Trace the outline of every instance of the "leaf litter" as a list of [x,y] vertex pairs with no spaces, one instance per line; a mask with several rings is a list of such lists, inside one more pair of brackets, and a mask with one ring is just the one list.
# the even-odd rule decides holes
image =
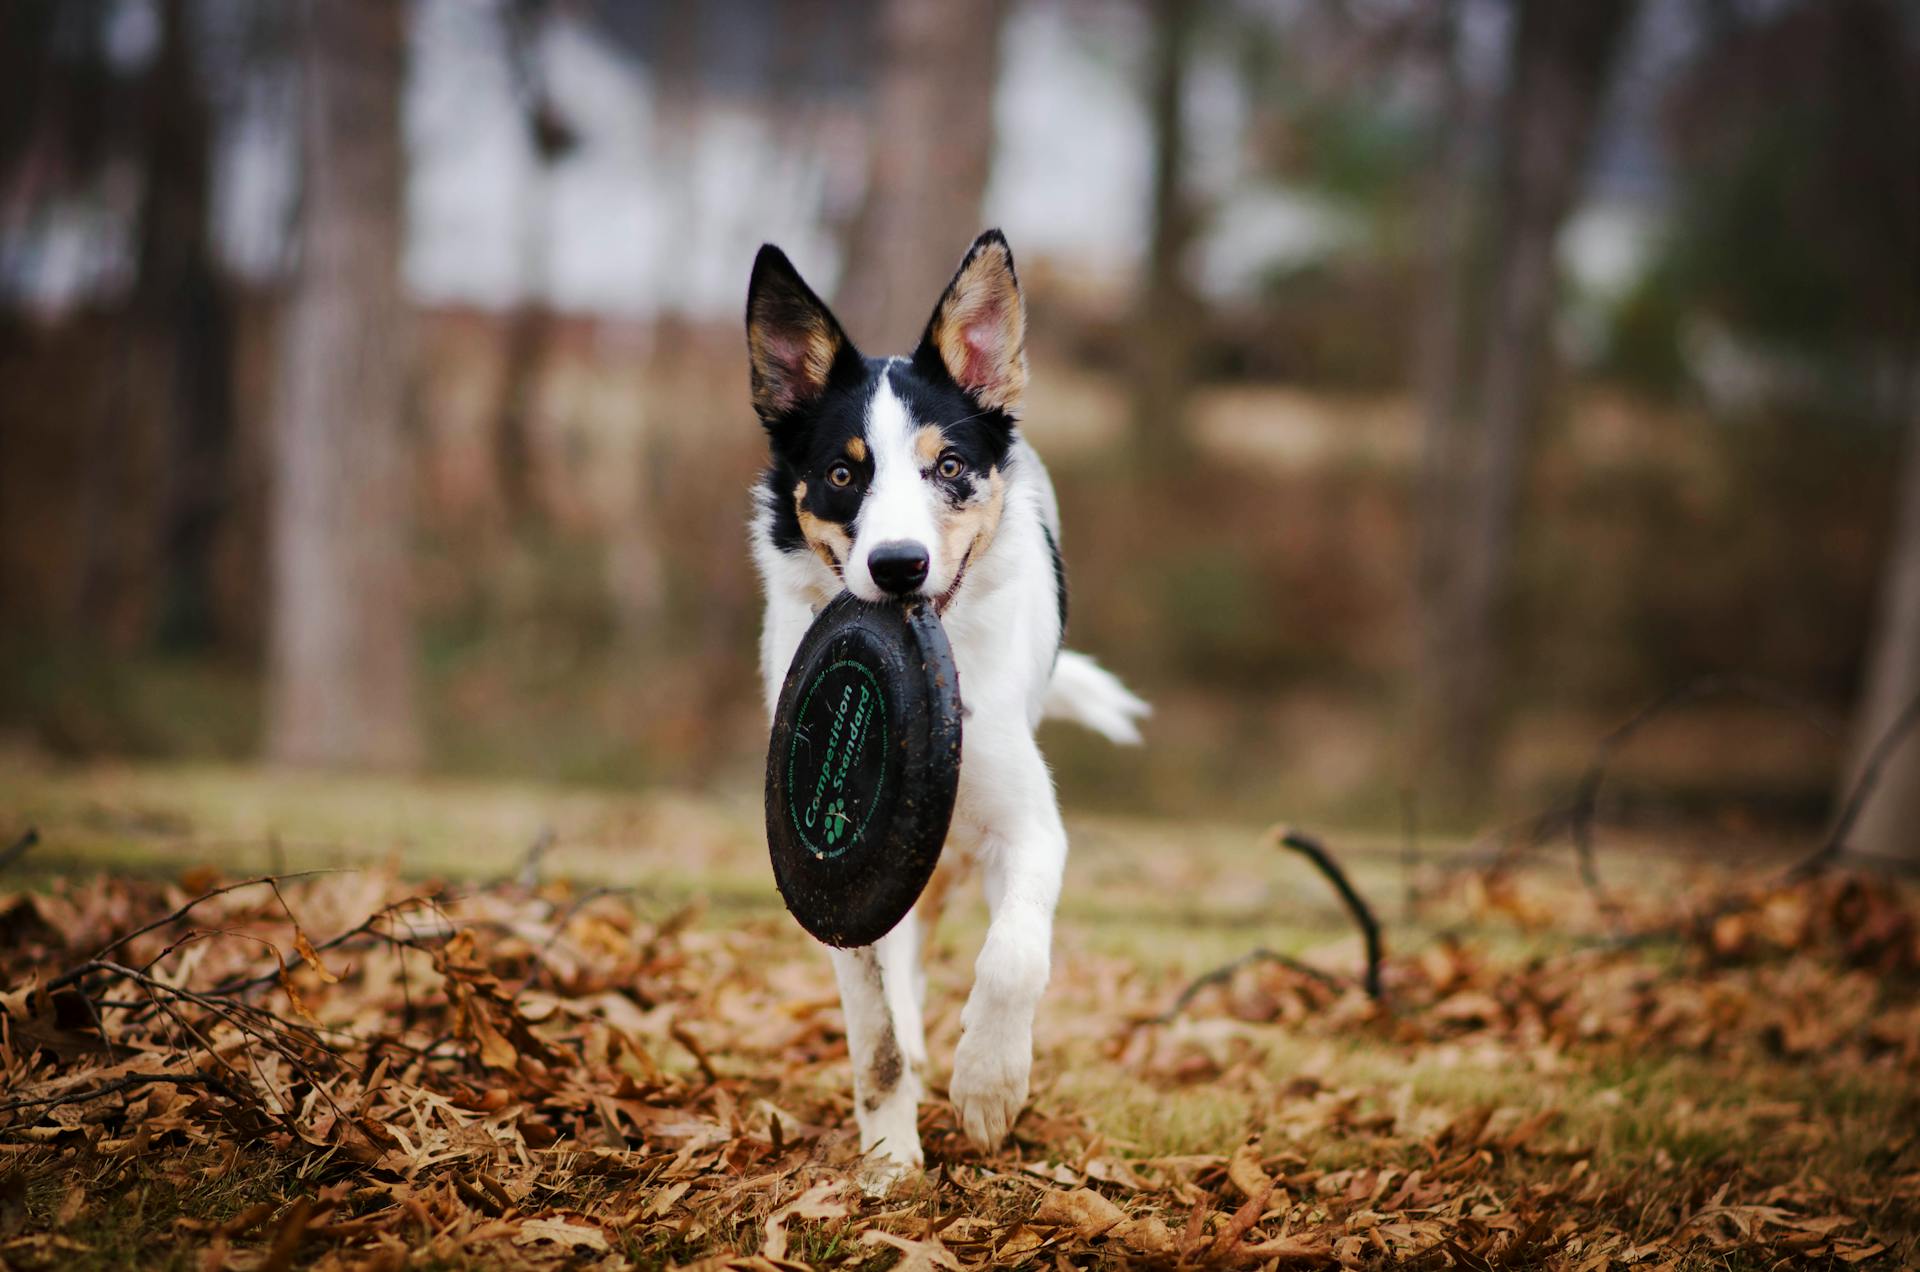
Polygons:
[[[1912,1264],[1920,1225],[1920,927],[1907,889],[1841,872],[1741,888],[1719,883],[1614,901],[1586,936],[1515,957],[1457,936],[1387,957],[1383,998],[1291,960],[1245,960],[1197,988],[1140,961],[1063,954],[1046,1011],[1078,1050],[1042,1047],[1038,1096],[1000,1153],[975,1153],[938,1090],[922,1109],[929,1172],[877,1200],[860,1193],[844,1033],[828,965],[778,918],[710,923],[695,909],[651,918],[635,896],[524,880],[464,888],[421,884],[376,869],[249,881],[193,872],[174,883],[102,876],[0,898],[0,1259],[10,1268],[112,1263],[98,1233],[156,1182],[253,1187],[253,1201],[155,1216],[140,1258],[202,1268],[594,1267],[979,1269],[1153,1266],[1188,1269],[1396,1266],[1475,1269]],[[1607,1074],[1657,1056],[1803,1072],[1824,1083],[1906,1093],[1902,1118],[1882,1119],[1864,1176],[1831,1179],[1808,1167],[1842,1123],[1805,1100],[1754,1099],[1730,1116],[1806,1149],[1800,1165],[1724,1152],[1685,1159],[1591,1142],[1610,1114],[1650,1095],[1562,1076]],[[1088,1063],[1166,1099],[1198,1089],[1245,1098],[1242,1133],[1213,1152],[1157,1155],[1103,1136],[1107,1109],[1048,1087],[1049,1066]],[[1342,1077],[1339,1048],[1536,1073],[1548,1098],[1584,1090],[1591,1108],[1499,1106]],[[1530,930],[1579,908],[1508,872],[1455,883],[1482,919]],[[1663,1128],[1677,1137],[1728,1112],[1669,1094]],[[1271,1061],[1283,1040],[1329,1046],[1328,1062],[1286,1076]],[[933,1012],[950,1054],[953,1012]]]

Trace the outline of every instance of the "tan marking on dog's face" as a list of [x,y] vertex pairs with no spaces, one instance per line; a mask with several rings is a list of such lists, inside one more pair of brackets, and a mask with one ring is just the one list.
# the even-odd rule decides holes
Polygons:
[[804,506],[808,485],[803,481],[796,486],[794,497],[796,515],[802,534],[809,546],[829,568],[839,573],[852,551],[852,541],[844,527],[835,522],[825,520],[814,515]]
[[868,451],[864,439],[857,437],[852,437],[846,442],[844,450],[847,457],[856,462],[863,462],[867,459]]
[[961,562],[980,559],[989,550],[1003,516],[1007,482],[1001,470],[996,468],[976,480],[976,495],[960,507],[946,507],[937,516],[944,559],[953,563],[957,571]]
[[946,447],[946,437],[939,428],[931,425],[923,425],[916,430],[913,437],[913,449],[923,468],[932,468],[938,461],[939,457]]

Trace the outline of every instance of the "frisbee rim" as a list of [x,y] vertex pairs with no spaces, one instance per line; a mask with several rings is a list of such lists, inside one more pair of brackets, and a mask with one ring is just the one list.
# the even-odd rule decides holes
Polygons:
[[[844,591],[820,610],[796,649],[775,704],[769,738],[765,805],[768,846],[776,883],[789,912],[815,938],[842,949],[870,945],[895,927],[910,912],[939,862],[957,799],[963,711],[951,646],[928,598],[873,604]],[[873,681],[880,696],[883,746],[873,762],[879,773],[861,829],[841,849],[824,856],[805,839],[793,790],[795,734],[804,709],[829,673],[848,660]]]

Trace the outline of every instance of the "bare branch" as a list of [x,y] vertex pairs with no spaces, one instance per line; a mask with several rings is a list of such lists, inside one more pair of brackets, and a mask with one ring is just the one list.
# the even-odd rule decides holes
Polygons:
[[1916,695],[1899,713],[1875,742],[1832,826],[1819,848],[1791,872],[1791,877],[1798,877],[1818,871],[1848,851],[1846,841],[1859,817],[1870,802],[1878,787],[1886,765],[1908,735],[1920,721],[1920,695]]
[[99,970],[106,956],[132,940],[175,923],[199,906],[216,897],[249,887],[271,885],[290,880],[338,872],[337,868],[319,868],[305,871],[255,877],[216,888],[194,898],[171,913],[114,940],[98,950],[87,962],[49,983],[49,989],[62,988],[83,978],[91,970]]
[[1806,721],[1826,738],[1838,738],[1840,730],[1829,713],[1781,686],[1758,677],[1736,673],[1716,673],[1689,680],[1652,700],[1599,739],[1567,813],[1567,831],[1577,856],[1581,879],[1605,911],[1611,913],[1615,908],[1606,894],[1598,870],[1593,831],[1599,797],[1609,766],[1632,738],[1664,714],[1707,698],[1722,696],[1742,697],[1786,712]]
[[0,852],[0,870],[7,868],[41,841],[37,827],[29,826],[12,844]]
[[1369,906],[1353,887],[1344,871],[1320,842],[1304,833],[1288,828],[1280,828],[1274,832],[1275,842],[1307,857],[1334,886],[1361,929],[1365,939],[1367,959],[1364,986],[1369,997],[1379,1001],[1381,995],[1380,972],[1383,955],[1380,928]]
[[236,1098],[231,1088],[217,1078],[202,1074],[178,1074],[148,1073],[128,1076],[99,1086],[82,1088],[51,1096],[19,1099],[0,1104],[0,1114],[31,1108],[49,1108],[67,1104],[82,1103],[105,1096],[154,1084],[201,1087],[213,1090],[230,1098]]
[[1332,989],[1347,989],[1352,982],[1290,956],[1260,947],[1200,975],[1188,984],[1169,1007],[1152,1019],[1151,1024],[1170,1024],[1205,988],[1226,982],[1240,970],[1258,963],[1271,963],[1285,967]]

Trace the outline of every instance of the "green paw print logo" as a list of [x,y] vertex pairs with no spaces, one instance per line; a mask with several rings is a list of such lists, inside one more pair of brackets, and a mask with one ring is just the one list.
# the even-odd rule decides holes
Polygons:
[[827,810],[824,831],[826,841],[829,846],[835,845],[848,834],[850,819],[846,813],[844,799],[835,799]]

